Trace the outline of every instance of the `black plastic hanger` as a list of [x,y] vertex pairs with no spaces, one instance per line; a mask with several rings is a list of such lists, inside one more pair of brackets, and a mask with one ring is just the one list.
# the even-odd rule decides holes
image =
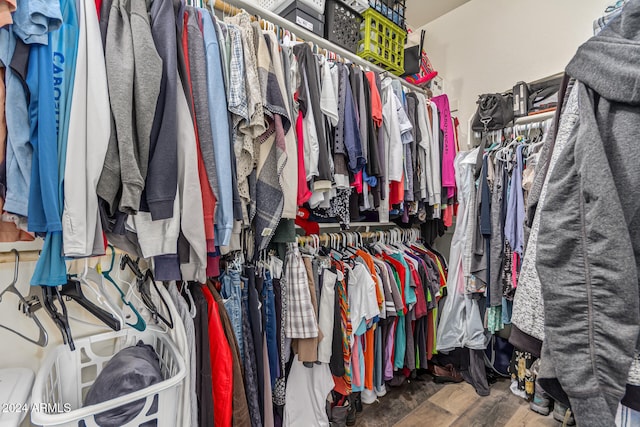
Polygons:
[[60,294],[76,302],[109,327],[115,331],[121,330],[122,326],[119,319],[118,319],[111,313],[98,307],[83,294],[80,282],[73,278],[69,278],[67,284],[63,285],[60,291]]
[[[68,344],[71,350],[74,351],[75,347],[70,328],[68,318],[67,309],[57,287],[53,286],[41,286],[43,294],[43,306],[50,316],[62,334],[64,344]],[[56,301],[60,306],[62,311],[60,313],[55,303]]]
[[[120,264],[121,270],[124,270],[128,265],[136,277],[137,289],[141,296],[144,303],[150,311],[153,319],[156,322],[160,321],[173,330],[173,321],[170,309],[168,304],[164,298],[160,293],[152,273],[148,268],[144,273],[139,269],[138,260],[134,261],[132,258],[125,254],[122,258]],[[161,314],[153,301],[151,294],[151,288],[150,283],[152,283],[164,306],[169,317],[168,319]]]

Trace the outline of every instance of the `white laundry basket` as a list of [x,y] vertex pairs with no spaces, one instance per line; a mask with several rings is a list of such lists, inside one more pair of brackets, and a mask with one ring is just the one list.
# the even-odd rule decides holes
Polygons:
[[[178,402],[181,398],[180,389],[183,384],[186,373],[185,361],[165,332],[149,327],[142,332],[130,328],[75,340],[76,350],[72,352],[67,346],[61,345],[50,353],[38,372],[32,392],[31,419],[32,423],[40,426],[89,427],[99,427],[93,416],[126,404],[145,399],[144,405],[136,417],[126,426],[139,426],[146,422],[156,420],[154,425],[158,427],[176,427]],[[154,348],[159,358],[163,381],[138,391],[95,405],[82,407],[85,396],[104,366],[121,349],[135,345],[140,340]],[[156,398],[157,399],[156,412],[149,413]]]
[[[296,0],[258,0],[260,6],[277,14],[278,14],[284,10]],[[324,14],[325,6],[325,0],[298,0],[316,11],[321,14]]]

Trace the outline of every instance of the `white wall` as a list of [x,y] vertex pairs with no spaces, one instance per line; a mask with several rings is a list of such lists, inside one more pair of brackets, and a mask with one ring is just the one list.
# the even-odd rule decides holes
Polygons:
[[477,96],[483,93],[506,91],[519,81],[534,81],[563,71],[578,47],[592,35],[593,21],[603,14],[605,8],[612,1],[604,0],[473,0],[424,26],[426,33],[425,48],[435,68],[445,80],[445,91],[448,95],[453,109],[457,107],[461,125],[461,150],[467,144],[467,120],[475,113]]

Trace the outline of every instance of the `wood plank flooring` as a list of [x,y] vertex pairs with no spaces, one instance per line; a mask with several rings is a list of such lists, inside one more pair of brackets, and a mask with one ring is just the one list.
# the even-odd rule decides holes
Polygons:
[[357,419],[356,427],[421,427],[425,426],[446,427],[557,427],[561,425],[550,416],[544,417],[530,411],[528,402],[510,393],[508,380],[500,381],[491,386],[491,395],[486,397],[478,396],[472,386],[466,383],[441,385],[435,384],[427,374],[400,387],[388,390],[387,395],[370,405],[364,405],[364,409]]

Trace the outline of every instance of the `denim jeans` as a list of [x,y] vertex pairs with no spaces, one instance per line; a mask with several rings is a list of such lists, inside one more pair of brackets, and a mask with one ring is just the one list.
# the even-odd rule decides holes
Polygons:
[[271,382],[272,388],[275,384],[275,380],[280,377],[279,354],[277,339],[277,325],[274,290],[270,272],[266,271],[263,284],[262,295],[265,312],[265,328],[269,365],[271,376]]
[[232,324],[233,330],[237,340],[240,353],[241,360],[244,360],[244,343],[242,331],[242,306],[241,302],[242,298],[242,288],[240,276],[238,272],[231,271],[220,276],[221,288],[221,294],[225,308],[227,311]]

